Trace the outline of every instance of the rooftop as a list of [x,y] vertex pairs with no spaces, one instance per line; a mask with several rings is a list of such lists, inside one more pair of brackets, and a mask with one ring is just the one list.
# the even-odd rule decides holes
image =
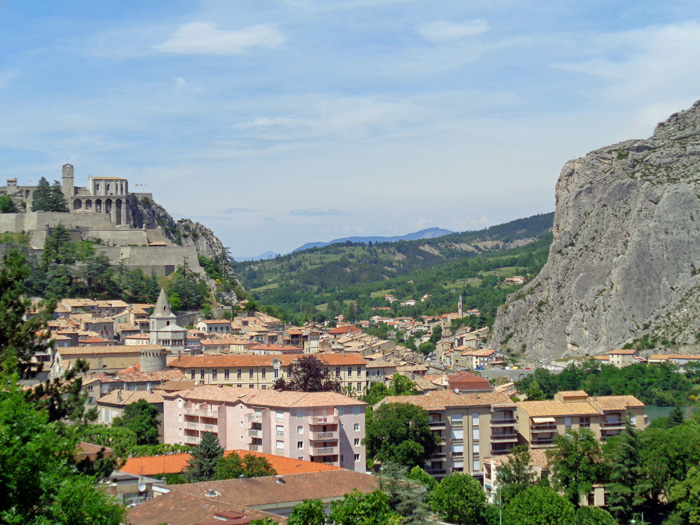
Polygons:
[[375,407],[385,403],[404,403],[416,405],[428,410],[444,410],[448,408],[454,408],[474,406],[488,406],[492,405],[497,406],[510,407],[514,408],[516,405],[509,397],[502,393],[492,392],[460,394],[449,391],[436,391],[427,393],[423,395],[411,396],[388,396],[378,403]]

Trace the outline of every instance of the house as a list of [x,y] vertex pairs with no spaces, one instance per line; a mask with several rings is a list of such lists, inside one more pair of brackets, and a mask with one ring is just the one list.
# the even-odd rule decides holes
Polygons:
[[204,432],[216,433],[223,449],[241,448],[308,461],[328,463],[350,470],[365,472],[365,403],[335,392],[307,392],[256,390],[219,386],[203,386],[192,389],[164,395],[164,443],[198,444]]
[[202,320],[198,322],[195,326],[198,330],[201,330],[206,338],[213,334],[230,335],[231,333],[231,321],[227,320],[220,319],[218,320]]
[[[244,388],[271,389],[277,379],[288,377],[288,367],[300,356],[294,355],[208,355],[183,357],[170,365],[183,371],[188,378],[198,381],[201,385],[224,384]],[[360,356],[351,354],[331,353],[321,353],[315,355],[332,375],[340,380],[342,388],[359,393],[364,391],[366,383],[366,360]]]
[[614,349],[609,352],[609,364],[610,364],[619,368],[625,367],[636,363],[639,354],[638,350],[634,349]]
[[71,369],[77,360],[81,359],[87,361],[90,372],[99,372],[103,373],[114,372],[139,364],[141,360],[141,353],[145,351],[160,351],[165,349],[161,346],[155,345],[132,345],[128,346],[102,346],[80,347],[69,347],[57,348],[51,367],[50,378],[61,377],[64,372]]
[[483,458],[498,455],[507,454],[518,441],[516,412],[517,406],[506,395],[496,392],[460,394],[449,391],[439,391],[417,396],[388,396],[375,405],[375,410],[380,406],[387,403],[407,403],[422,407],[429,413],[429,426],[442,440],[439,448],[426,463],[426,471],[434,477],[440,479],[454,472],[462,472],[478,478],[483,477]]
[[471,392],[482,391],[487,392],[492,390],[491,383],[486,379],[467,372],[459,374],[448,374],[448,389],[452,391],[463,392]]
[[[293,474],[280,477],[272,476],[166,486],[162,491],[166,493],[129,510],[128,520],[131,525],[156,525],[162,523],[173,525],[192,525],[196,523],[246,524],[251,519],[261,519],[266,515],[278,521],[290,514],[293,507],[307,499],[319,499],[327,505],[333,501],[340,500],[354,489],[366,494],[375,491],[378,487],[377,477],[347,470],[331,470],[327,471]],[[231,518],[234,512],[239,516],[238,521],[223,521]]]
[[555,436],[565,434],[567,430],[590,429],[597,438],[603,442],[609,438],[621,434],[627,420],[638,430],[643,430],[645,426],[644,404],[632,395],[614,396],[601,396],[589,397],[585,391],[566,391],[555,394],[554,399],[547,401],[524,401],[517,404],[519,432],[523,439],[532,449],[553,447]]

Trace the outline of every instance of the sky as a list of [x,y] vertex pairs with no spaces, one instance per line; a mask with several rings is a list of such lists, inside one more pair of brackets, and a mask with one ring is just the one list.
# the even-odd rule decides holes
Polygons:
[[89,175],[127,177],[132,191],[148,192],[176,218],[191,218],[212,229],[234,257],[254,256],[268,250],[284,254],[307,242],[357,235],[400,235],[435,226],[455,231],[471,230],[554,210],[554,187],[564,163],[598,148],[629,139],[650,137],[656,124],[700,98],[700,3],[696,0],[556,0],[230,0],[180,1],[0,0],[0,152],[7,178],[18,178],[19,185],[59,179],[63,163],[74,164],[77,185],[85,185]]

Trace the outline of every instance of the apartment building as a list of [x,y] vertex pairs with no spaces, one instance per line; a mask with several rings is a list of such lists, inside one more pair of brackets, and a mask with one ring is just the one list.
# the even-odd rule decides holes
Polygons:
[[[288,368],[299,355],[208,355],[183,357],[169,366],[181,369],[187,377],[198,382],[202,385],[228,385],[245,388],[271,389],[275,381],[280,378],[288,379]],[[362,394],[366,388],[366,360],[358,355],[338,353],[323,353],[313,355],[319,359],[332,376],[337,377],[346,391]]]
[[429,413],[429,423],[431,428],[441,439],[439,448],[426,463],[426,471],[434,477],[440,479],[454,472],[463,472],[479,478],[483,476],[483,458],[509,453],[514,445],[518,442],[516,413],[517,407],[506,395],[494,392],[459,394],[448,391],[438,391],[419,396],[389,396],[375,405],[375,409],[385,403],[407,403],[422,407]]
[[260,390],[219,386],[202,386],[164,396],[164,442],[197,445],[205,432],[215,433],[224,449],[244,449],[315,462],[327,463],[351,470],[365,472],[365,403],[334,392],[303,392]]
[[609,352],[609,363],[617,368],[621,368],[637,363],[637,359],[639,355],[638,350],[634,349],[614,349]]
[[601,396],[591,397],[584,391],[566,391],[555,394],[554,399],[549,401],[526,401],[517,403],[518,421],[518,428],[524,442],[529,443],[532,449],[552,447],[556,435],[563,435],[569,430],[590,429],[597,438],[603,442],[609,437],[619,435],[623,430],[628,419],[634,427],[642,431],[645,427],[644,404],[632,395],[614,396]]

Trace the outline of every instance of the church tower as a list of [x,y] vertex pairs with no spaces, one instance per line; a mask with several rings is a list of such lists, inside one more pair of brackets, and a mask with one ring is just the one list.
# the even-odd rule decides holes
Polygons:
[[[185,351],[187,340],[187,329],[177,325],[176,320],[176,315],[172,312],[164,290],[161,290],[149,323],[150,328],[149,341],[151,345],[159,345],[165,347],[171,354],[178,355]],[[148,356],[153,358],[153,364],[155,367],[155,358],[162,359],[161,355],[155,356]]]
[[464,317],[464,301],[463,294],[460,294],[458,305],[458,316],[460,319]]
[[150,317],[150,344],[159,344],[158,337],[158,333],[167,327],[175,324],[176,317],[172,312],[164,290],[162,288],[152,314]]
[[71,204],[70,198],[74,196],[74,169],[73,165],[69,164],[65,164],[62,168],[62,191],[68,202],[69,207]]

